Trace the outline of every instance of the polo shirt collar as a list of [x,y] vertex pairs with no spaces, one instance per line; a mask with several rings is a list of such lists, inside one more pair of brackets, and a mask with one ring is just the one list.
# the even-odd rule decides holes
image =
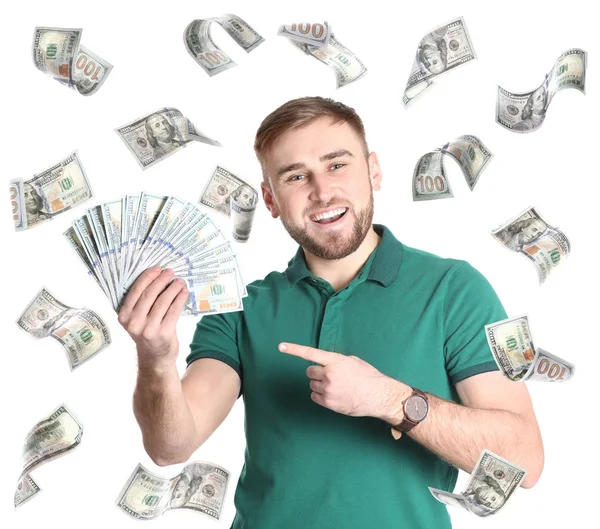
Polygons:
[[[379,224],[373,224],[373,227],[377,234],[381,236],[381,240],[374,252],[376,252],[368,274],[367,280],[374,280],[386,287],[390,285],[395,279],[401,265],[403,253],[403,246],[401,242],[397,240],[393,234],[386,226]],[[295,255],[288,263],[288,267],[285,271],[286,276],[292,285],[294,285],[303,278],[310,277],[315,277],[311,271],[307,268],[304,252],[300,245]]]

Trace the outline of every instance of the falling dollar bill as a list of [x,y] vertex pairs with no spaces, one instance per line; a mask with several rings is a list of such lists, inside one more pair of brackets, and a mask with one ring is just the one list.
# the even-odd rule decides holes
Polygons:
[[141,520],[154,519],[173,509],[189,509],[206,515],[214,519],[219,520],[221,516],[230,474],[227,470],[215,464],[203,462],[193,462],[186,465],[180,474],[172,478],[164,478],[149,471],[140,464],[136,467],[117,498],[116,504],[124,512],[136,519]]
[[497,365],[504,375],[513,381],[537,380],[551,382],[569,380],[574,374],[574,365],[540,348],[534,346],[527,316],[524,315],[496,322],[485,326],[487,340]]
[[93,94],[102,86],[112,69],[112,65],[80,44],[82,29],[77,29],[42,27],[35,27],[32,49],[34,64],[41,71],[63,84],[75,89],[81,94],[87,96]]
[[237,65],[234,61],[214,43],[211,33],[212,23],[216,21],[235,41],[240,46],[247,52],[252,51],[265,40],[253,28],[238,16],[231,14],[227,14],[217,17],[194,20],[185,29],[183,38],[187,51],[210,77]]
[[450,505],[459,506],[478,516],[483,517],[497,513],[507,502],[526,477],[526,470],[521,468],[484,448],[471,475],[466,488],[461,494],[457,494],[429,487],[430,492],[438,501]]
[[469,188],[473,190],[481,174],[493,157],[493,155],[477,137],[470,135],[463,135],[437,149],[422,156],[417,162],[413,175],[413,201],[419,201],[453,197],[453,195],[444,169],[443,154],[448,154],[459,164]]
[[331,34],[331,28],[327,21],[323,23],[294,23],[286,25],[281,25],[278,31],[278,36],[284,36],[294,41],[308,44],[319,47],[328,47]]
[[552,270],[557,266],[569,255],[571,247],[570,242],[566,235],[557,228],[553,227],[546,223],[532,206],[524,212],[492,231],[493,237],[509,249],[524,255],[533,262],[537,269],[540,284],[544,282]]
[[61,405],[48,417],[35,425],[26,437],[21,459],[22,465],[22,471],[19,478],[15,495],[15,508],[29,499],[39,492],[40,488],[28,474],[34,469],[47,462],[71,451],[81,443],[83,428],[81,424],[65,406]]
[[59,342],[64,348],[72,370],[78,367],[104,349],[112,342],[108,328],[102,319],[94,312],[86,308],[76,309],[68,306],[59,301],[46,289],[42,288],[26,308],[17,320],[17,325],[36,339],[50,336]]
[[288,38],[289,42],[307,54],[311,55],[333,69],[336,75],[337,88],[350,84],[366,74],[367,69],[361,60],[351,51],[337,40],[332,32],[328,22],[311,24],[307,23],[284,25],[280,26],[278,34]]
[[426,35],[418,45],[414,62],[404,91],[403,102],[406,107],[433,84],[433,78],[437,77],[477,58],[463,18],[460,17],[438,27]]
[[199,202],[203,205],[231,218],[233,227],[233,238],[240,242],[246,242],[249,238],[252,224],[258,201],[258,192],[249,184],[231,172],[221,166],[217,166],[204,187]]
[[530,132],[538,129],[545,119],[547,110],[554,95],[563,88],[574,88],[585,94],[585,85],[587,54],[584,50],[576,48],[566,51],[558,58],[549,74],[547,74],[542,84],[535,90],[523,93],[512,93],[498,86],[496,113],[496,122],[509,130],[521,133]]
[[149,167],[169,156],[193,141],[198,141],[216,146],[222,146],[219,142],[211,139],[198,131],[194,126],[179,110],[172,108],[163,108],[135,120],[122,127],[115,129],[121,138],[135,157],[142,169]]
[[51,219],[55,216],[76,206],[92,197],[92,190],[76,151],[66,158],[28,180],[16,179],[10,180],[9,189],[15,231],[22,231]]

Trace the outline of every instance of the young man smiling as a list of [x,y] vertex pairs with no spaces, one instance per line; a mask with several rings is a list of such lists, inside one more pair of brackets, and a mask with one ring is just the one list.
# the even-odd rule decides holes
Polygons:
[[507,317],[488,280],[464,261],[445,259],[402,245],[385,225],[373,224],[373,191],[381,188],[382,173],[375,153],[368,151],[362,122],[353,109],[329,99],[310,97],[289,101],[265,118],[256,135],[255,149],[263,170],[262,197],[273,218],[279,218],[299,247],[285,272],[274,272],[248,285],[243,312],[205,316],[197,325],[184,377],[180,380],[175,364],[179,348],[174,327],[187,294],[179,280],[171,282],[172,270],[149,269],[137,280],[118,317],[138,345],[139,372],[133,405],[147,452],[159,466],[184,462],[220,425],[239,396],[244,395],[246,443],[245,463],[234,498],[237,511],[233,529],[423,528],[440,529],[451,527],[446,507],[432,498],[428,486],[452,491],[460,468],[470,473],[484,447],[528,470],[523,487],[534,486],[543,468],[543,445],[526,385],[511,382],[500,374],[487,345],[483,326]]

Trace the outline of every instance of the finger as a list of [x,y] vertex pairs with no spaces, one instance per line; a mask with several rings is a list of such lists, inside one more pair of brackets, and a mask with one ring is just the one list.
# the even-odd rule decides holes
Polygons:
[[334,352],[330,352],[310,347],[297,344],[283,342],[279,344],[279,350],[284,353],[300,357],[306,360],[324,365],[330,364],[336,360],[339,354]]
[[316,392],[312,392],[311,395],[311,399],[318,404],[324,407],[328,407],[325,404],[324,400],[324,396],[321,394]]
[[173,276],[173,271],[169,269],[165,269],[146,287],[139,297],[132,311],[132,317],[147,317],[148,313],[160,294],[161,294]]
[[168,309],[185,284],[182,279],[179,278],[172,281],[170,285],[160,294],[152,306],[148,316],[148,325],[160,325]]
[[321,380],[323,379],[324,369],[322,366],[316,366],[312,365],[307,368],[306,373],[309,378],[316,380]]
[[184,287],[179,293],[171,304],[166,313],[163,319],[162,324],[166,329],[174,328],[178,319],[187,300],[189,294],[187,289],[184,285]]
[[310,381],[309,385],[311,389],[315,392],[320,394],[324,394],[325,392],[324,384],[322,381],[314,380],[314,379]]
[[144,290],[158,277],[161,270],[159,266],[154,266],[144,271],[137,279],[130,289],[125,299],[119,312],[119,320],[127,322],[132,311]]

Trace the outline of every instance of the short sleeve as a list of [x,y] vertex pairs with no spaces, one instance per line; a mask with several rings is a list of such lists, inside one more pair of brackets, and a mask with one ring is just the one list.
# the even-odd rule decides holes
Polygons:
[[242,383],[238,397],[242,394],[243,381],[242,368],[239,352],[237,334],[236,318],[240,316],[238,312],[225,313],[203,316],[197,325],[190,348],[190,353],[186,359],[187,366],[201,358],[212,358],[222,361],[234,369],[239,376]]
[[505,310],[492,286],[484,276],[467,262],[462,261],[450,272],[444,304],[444,352],[447,372],[453,384],[477,374],[499,369],[487,344],[484,326],[507,318]]

